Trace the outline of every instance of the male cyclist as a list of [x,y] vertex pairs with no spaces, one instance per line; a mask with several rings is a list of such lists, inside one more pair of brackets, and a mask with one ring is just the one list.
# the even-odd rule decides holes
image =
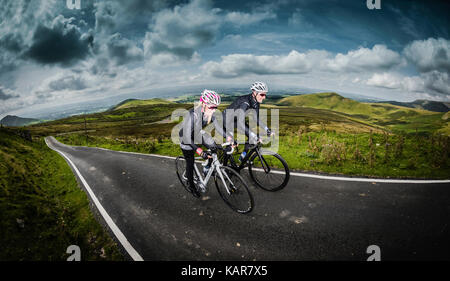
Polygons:
[[195,197],[200,197],[200,193],[194,183],[194,151],[205,160],[212,157],[211,155],[204,151],[198,146],[202,144],[209,149],[216,150],[216,144],[211,136],[202,129],[212,121],[217,132],[228,140],[226,141],[232,141],[232,136],[225,133],[221,124],[219,124],[213,114],[221,102],[221,98],[216,92],[205,89],[202,93],[199,102],[199,104],[188,112],[184,119],[179,133],[180,141],[180,146],[186,161],[186,175],[188,182],[189,188]]
[[[224,128],[227,134],[233,137],[234,128],[237,127],[238,131],[245,134],[249,139],[249,143],[261,142],[260,137],[250,129],[248,124],[245,120],[245,114],[251,112],[256,113],[256,121],[258,126],[264,130],[269,137],[275,134],[266,124],[265,125],[259,117],[259,111],[260,105],[266,97],[268,90],[268,88],[266,84],[262,82],[254,82],[251,86],[252,93],[242,96],[237,99],[224,110],[223,115]],[[248,150],[247,142],[244,150],[245,154]]]

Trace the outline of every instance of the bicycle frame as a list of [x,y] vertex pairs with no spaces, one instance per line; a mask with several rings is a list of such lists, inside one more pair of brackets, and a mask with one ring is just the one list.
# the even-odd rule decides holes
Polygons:
[[261,154],[260,149],[261,146],[262,145],[258,144],[251,148],[242,161],[239,166],[236,163],[233,157],[231,157],[226,154],[224,156],[224,165],[227,165],[228,160],[230,160],[231,165],[234,169],[238,169],[239,171],[247,167],[247,163],[250,158],[255,153],[257,154],[262,164],[265,173],[269,173],[271,169],[264,158]]
[[[212,156],[213,160],[212,161],[211,167],[208,172],[204,179],[202,175],[202,174],[199,170],[197,166],[198,165],[194,165],[194,169],[196,174],[197,174],[199,187],[204,194],[207,190],[207,184],[209,181],[213,173],[216,172],[219,176],[222,182],[226,188],[229,195],[231,193],[225,181],[224,175],[220,169],[222,165],[219,160],[217,156],[218,155],[214,153]],[[225,174],[225,175],[231,185],[233,185],[232,181],[230,179],[226,173]]]

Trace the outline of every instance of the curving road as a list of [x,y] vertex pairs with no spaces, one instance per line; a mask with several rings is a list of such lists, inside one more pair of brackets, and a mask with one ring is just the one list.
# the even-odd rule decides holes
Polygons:
[[248,215],[234,213],[220,198],[212,181],[206,197],[198,199],[187,193],[179,182],[174,169],[174,160],[169,157],[112,151],[98,148],[68,146],[60,143],[51,136],[45,139],[49,147],[59,152],[71,166],[80,184],[88,194],[99,219],[133,260],[344,260],[365,260],[370,256],[366,252],[368,245],[379,245],[382,260],[450,260],[450,181],[430,183],[394,183],[326,178],[314,178],[302,176],[292,176],[287,188],[275,193],[265,192],[249,184],[255,200],[255,209]]

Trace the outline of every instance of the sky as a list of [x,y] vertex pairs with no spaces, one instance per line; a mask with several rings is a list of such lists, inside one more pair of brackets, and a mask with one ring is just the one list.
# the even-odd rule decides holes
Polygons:
[[409,101],[424,99],[450,102],[450,46],[449,1],[418,1],[380,0],[380,9],[369,9],[366,0],[337,1],[331,0],[232,1],[228,0],[151,1],[139,0],[80,0],[79,10],[75,4],[76,0],[0,0],[0,118],[8,114],[19,112],[23,115],[50,105],[57,107],[62,105],[121,95],[132,98],[134,94],[144,92],[155,93],[160,89],[175,89],[173,95],[183,95],[190,86],[217,85],[221,88],[248,87],[255,81],[266,81],[270,90],[290,88],[308,88],[357,94],[386,100]]

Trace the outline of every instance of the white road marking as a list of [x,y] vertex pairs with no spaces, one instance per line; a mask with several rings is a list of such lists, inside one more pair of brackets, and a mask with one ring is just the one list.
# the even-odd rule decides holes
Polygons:
[[100,202],[95,195],[87,182],[81,174],[73,162],[62,152],[58,150],[50,145],[46,137],[45,141],[48,147],[57,152],[65,158],[70,164],[82,182],[85,188],[88,192],[100,213],[104,219],[119,241],[134,261],[143,261],[143,259],[130,243],[103,207]]
[[[450,179],[444,180],[428,180],[392,179],[367,178],[348,177],[328,176],[311,174],[295,172],[290,172],[290,176],[305,177],[330,180],[344,181],[365,182],[395,183],[413,183],[420,184],[443,183],[450,183]],[[148,154],[135,152],[131,152],[111,150],[103,148],[97,148],[102,150],[122,153],[156,157],[170,159],[175,160],[177,157],[168,156],[153,154]],[[273,173],[283,174],[282,172],[278,171],[273,171]],[[256,170],[262,171],[262,169],[254,168]],[[95,148],[97,147],[87,147],[90,148]],[[86,147],[85,145],[80,147]]]
[[[306,177],[331,180],[345,181],[368,182],[394,183],[422,183],[420,184],[429,183],[450,183],[450,180],[417,180],[389,179],[367,178],[361,178],[330,176],[317,175],[304,173],[290,172],[290,175],[302,177]],[[278,171],[272,171],[273,173],[280,174],[284,174],[284,172]],[[254,169],[263,172],[263,169],[253,168]]]

